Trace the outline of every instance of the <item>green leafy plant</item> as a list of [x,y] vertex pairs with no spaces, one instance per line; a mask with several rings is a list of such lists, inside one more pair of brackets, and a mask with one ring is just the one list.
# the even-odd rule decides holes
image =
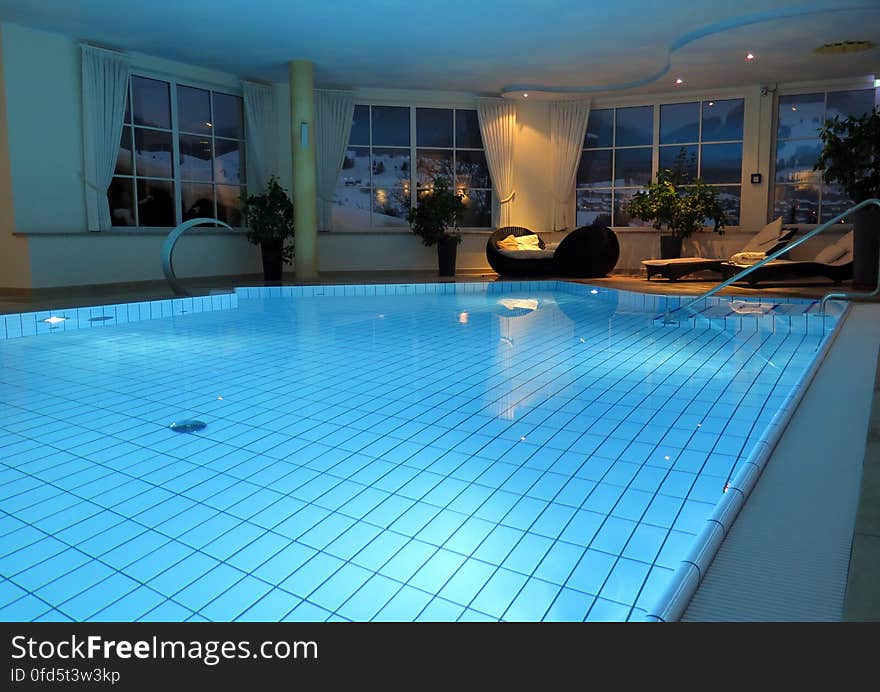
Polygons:
[[418,205],[407,212],[407,219],[413,232],[420,237],[424,245],[431,246],[448,238],[460,244],[461,238],[458,226],[464,210],[462,195],[450,191],[448,179],[435,176],[432,189],[420,197]]
[[876,105],[871,111],[860,116],[840,120],[839,116],[826,121],[820,132],[823,147],[818,160],[814,166],[814,170],[823,170],[822,178],[827,183],[838,183],[853,201],[857,203],[873,197],[880,197],[880,110]]
[[284,262],[290,262],[294,254],[294,231],[293,206],[287,191],[279,183],[277,177],[271,176],[264,192],[243,197],[242,213],[247,226],[246,232],[247,240],[256,245],[275,245],[280,243]]
[[666,230],[673,236],[679,238],[687,238],[693,233],[703,230],[706,219],[712,220],[714,232],[723,234],[727,219],[716,189],[709,186],[699,177],[690,182],[686,170],[685,152],[683,148],[677,157],[674,167],[658,171],[656,181],[647,185],[644,190],[636,193],[627,205],[626,209],[629,214],[644,221],[652,223],[654,228],[661,231]]

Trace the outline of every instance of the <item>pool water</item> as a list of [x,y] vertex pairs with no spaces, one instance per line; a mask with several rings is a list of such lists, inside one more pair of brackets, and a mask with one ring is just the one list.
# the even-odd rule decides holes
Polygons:
[[[689,325],[665,325],[656,319],[658,299],[547,281],[541,284],[441,285],[434,294],[412,286],[306,290],[303,297],[279,297],[279,289],[241,290],[237,308],[0,341],[0,620],[398,620],[639,620],[660,594],[732,477],[814,358],[829,328],[804,317],[805,303],[776,304],[770,320],[720,300]],[[167,426],[185,418],[207,422],[203,430],[179,434]]]

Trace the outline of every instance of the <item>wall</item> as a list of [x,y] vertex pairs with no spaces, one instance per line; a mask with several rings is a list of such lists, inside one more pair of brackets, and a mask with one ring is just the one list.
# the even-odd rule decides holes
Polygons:
[[[137,230],[87,233],[83,185],[79,46],[73,38],[4,23],[0,25],[0,53],[5,107],[0,115],[0,203],[5,211],[0,220],[0,287],[22,288],[161,279],[160,250],[164,235]],[[769,175],[772,161],[773,95],[762,96],[758,85],[744,89],[721,89],[702,94],[678,91],[656,97],[612,95],[594,99],[593,108],[709,98],[745,97],[742,230],[732,229],[722,238],[709,233],[697,236],[683,248],[687,254],[723,256],[739,250],[764,223],[772,184]],[[549,228],[552,213],[548,163],[549,103],[519,101],[514,167],[515,195],[508,222],[541,231]],[[433,270],[436,266],[435,249],[425,247],[407,231],[365,231],[361,233],[320,232],[318,242],[320,271],[393,270]],[[174,264],[181,277],[255,273],[260,271],[259,251],[240,236],[202,231],[181,241]],[[238,87],[239,77],[132,52],[133,69],[160,77],[168,76],[201,86]],[[356,101],[363,103],[473,107],[474,94],[455,92],[355,89]],[[617,271],[639,273],[641,259],[660,256],[658,236],[649,230],[617,229],[622,251]],[[288,82],[275,84],[277,106],[279,174],[283,186],[291,188],[290,104]],[[484,252],[487,232],[465,232],[457,264],[461,271],[488,271]],[[754,186],[748,181],[751,172],[762,172],[764,182]],[[811,85],[818,89],[835,86],[827,83]]]
[[[2,262],[8,264],[15,253],[17,272],[13,275],[3,264],[2,287],[29,288],[163,279],[160,254],[165,232],[123,231],[103,233],[88,233],[82,178],[82,139],[80,49],[75,39],[7,23],[0,25],[7,120],[12,204],[16,237],[0,227]],[[175,269],[181,277],[249,273],[260,272],[259,252],[240,235],[201,232],[181,240],[175,253]],[[132,52],[133,69],[159,76],[172,76],[203,86],[238,87],[238,77]],[[3,193],[3,149],[0,145],[0,201]],[[4,215],[4,225],[10,222],[11,216]],[[7,247],[19,248],[7,255]]]
[[22,289],[30,286],[30,265],[26,238],[14,236],[15,226],[15,208],[11,172],[8,123],[6,106],[5,69],[2,63],[4,34],[0,30],[0,289]]

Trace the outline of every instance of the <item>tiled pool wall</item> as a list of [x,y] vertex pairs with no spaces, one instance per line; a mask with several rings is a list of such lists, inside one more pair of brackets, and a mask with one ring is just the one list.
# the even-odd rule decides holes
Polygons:
[[234,309],[238,307],[238,296],[235,292],[198,297],[191,297],[76,308],[72,308],[0,315],[0,340],[102,327],[189,314]]
[[[661,321],[667,311],[673,311],[692,300],[694,296],[675,296],[625,291],[569,281],[549,280],[545,281],[512,281],[398,284],[326,285],[304,286],[242,287],[234,289],[236,294],[245,299],[266,299],[312,297],[336,297],[481,293],[487,294],[526,291],[556,291],[576,295],[589,296],[593,299],[614,302],[618,309],[627,309],[641,313],[652,313]],[[818,336],[833,329],[837,315],[820,313],[818,300],[764,296],[721,297],[713,296],[699,301],[686,312],[673,313],[676,326],[689,328],[700,327],[722,328],[742,332],[759,332],[772,333],[781,330]],[[765,306],[768,312],[760,314],[741,314],[730,308],[739,304]]]

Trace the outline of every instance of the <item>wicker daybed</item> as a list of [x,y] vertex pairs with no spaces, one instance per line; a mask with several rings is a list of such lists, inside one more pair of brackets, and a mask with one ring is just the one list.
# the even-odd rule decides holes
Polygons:
[[[609,228],[598,226],[588,226],[577,228],[563,237],[555,249],[548,248],[540,235],[524,227],[509,226],[498,229],[490,235],[486,247],[487,260],[494,271],[503,276],[556,276],[590,278],[605,276],[615,265],[619,257],[619,245],[616,235]],[[498,248],[498,242],[510,235],[517,237],[528,235],[537,235],[539,239],[539,250],[506,251]]]

